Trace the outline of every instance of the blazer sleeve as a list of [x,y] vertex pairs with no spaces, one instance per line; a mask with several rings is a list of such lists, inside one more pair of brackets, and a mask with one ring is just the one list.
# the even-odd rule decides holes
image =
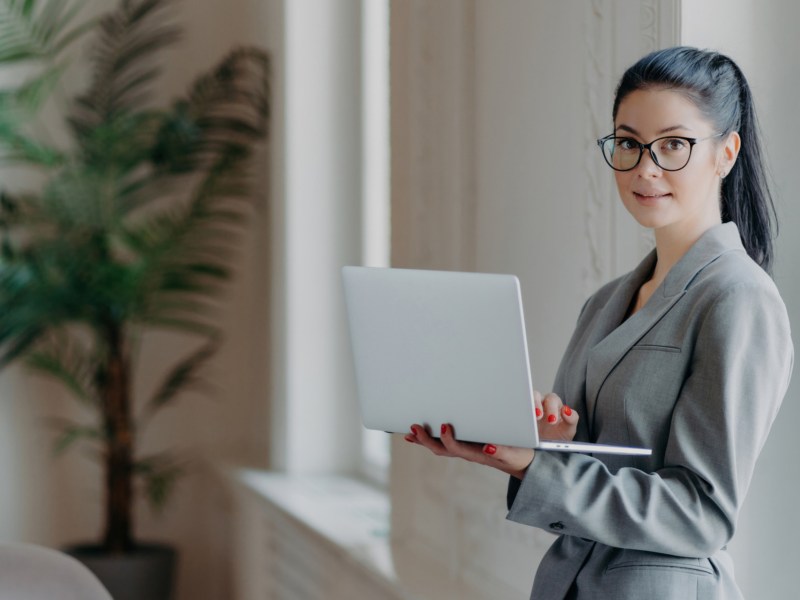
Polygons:
[[690,370],[676,402],[662,468],[652,473],[625,467],[613,473],[600,461],[588,455],[539,452],[515,491],[507,518],[516,522],[594,540],[610,546],[698,558],[710,556],[729,542],[759,455],[788,386],[793,364],[793,349],[787,312],[774,286],[740,284],[726,290],[708,310],[698,332]]

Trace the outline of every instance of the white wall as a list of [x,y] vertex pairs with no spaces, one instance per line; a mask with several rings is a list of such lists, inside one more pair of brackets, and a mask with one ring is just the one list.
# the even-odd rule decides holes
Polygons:
[[548,392],[585,295],[583,269],[591,260],[591,250],[586,242],[586,190],[584,162],[586,136],[583,7],[578,3],[504,3],[490,6],[478,2],[476,70],[477,115],[477,192],[476,271],[517,273],[521,279],[535,386]]
[[[797,97],[800,92],[800,48],[795,25],[800,17],[800,4],[791,0],[738,0],[734,2],[719,0],[694,1],[688,0],[683,3],[683,40],[686,44],[716,49],[732,57],[742,68],[751,86],[764,136],[766,153],[774,184],[773,188],[780,226],[777,248],[775,279],[785,301],[795,330],[794,341],[798,343],[797,331],[800,327],[800,281],[797,277],[797,258],[800,254],[800,240],[794,233],[800,226],[800,211],[794,194],[800,184],[800,174],[797,168],[797,141],[800,137],[800,122],[797,118]],[[800,491],[800,461],[796,460],[796,425],[800,420],[800,384],[796,372],[791,386],[761,457],[740,519],[738,533],[730,547],[736,563],[738,580],[747,598],[789,598],[797,595],[796,569],[800,559],[800,551],[794,541],[800,532],[800,514],[796,509],[796,499]]]

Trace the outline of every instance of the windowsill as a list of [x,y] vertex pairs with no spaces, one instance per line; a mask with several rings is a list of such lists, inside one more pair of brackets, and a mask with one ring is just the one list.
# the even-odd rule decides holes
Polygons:
[[225,469],[228,480],[239,490],[243,489],[272,508],[278,510],[306,533],[335,554],[358,568],[364,575],[391,589],[400,598],[411,600],[478,600],[481,596],[447,576],[448,566],[422,548],[390,538],[390,500],[388,494],[362,481],[347,477],[326,475],[298,476],[252,469]]
[[366,567],[384,577],[392,577],[391,561],[387,561],[386,549],[388,545],[390,505],[388,495],[362,482],[349,478],[333,476],[291,476],[280,473],[248,469],[235,470],[235,480],[240,484],[290,517],[310,533],[334,545],[337,550],[345,550]]

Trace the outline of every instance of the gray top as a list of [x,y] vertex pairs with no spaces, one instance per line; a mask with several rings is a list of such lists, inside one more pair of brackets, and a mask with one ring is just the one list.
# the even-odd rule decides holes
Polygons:
[[625,315],[636,292],[651,275],[657,258],[654,250],[632,272],[605,285],[585,303],[552,389],[581,414],[576,440],[650,447],[654,453],[647,457],[595,456],[538,452],[522,481],[510,479],[508,519],[561,534],[540,564],[531,596],[539,600],[569,598],[630,600],[648,597],[681,600],[742,597],[733,579],[732,564],[725,548],[731,537],[759,455],[788,386],[793,364],[793,347],[786,308],[771,278],[745,253],[736,224],[728,223],[710,228],[673,267],[644,307],[625,321]]

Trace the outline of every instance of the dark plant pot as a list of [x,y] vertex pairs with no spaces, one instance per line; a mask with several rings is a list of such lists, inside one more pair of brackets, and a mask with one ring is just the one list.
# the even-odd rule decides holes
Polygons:
[[132,552],[120,555],[107,554],[98,545],[78,545],[66,548],[65,552],[74,557],[88,567],[100,580],[110,593],[114,600],[171,600],[175,569],[177,561],[177,551],[169,546],[153,544],[141,544]]

